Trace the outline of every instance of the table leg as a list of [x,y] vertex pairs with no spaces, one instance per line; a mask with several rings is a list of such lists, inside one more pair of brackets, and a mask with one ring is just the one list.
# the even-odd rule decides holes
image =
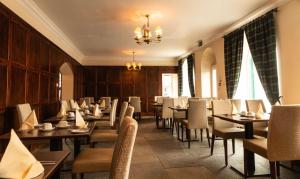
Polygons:
[[74,137],[74,158],[76,158],[76,157],[80,152],[80,141],[78,137]]
[[[252,175],[253,173],[254,175],[255,169],[255,157],[253,152],[247,150],[246,152],[247,152],[246,156],[248,157],[248,161],[247,166],[248,166],[247,170],[248,174]],[[245,124],[245,138],[248,139],[253,139],[253,123],[249,123]]]
[[51,139],[50,140],[50,151],[62,151],[63,149],[62,139],[60,138],[53,138]]

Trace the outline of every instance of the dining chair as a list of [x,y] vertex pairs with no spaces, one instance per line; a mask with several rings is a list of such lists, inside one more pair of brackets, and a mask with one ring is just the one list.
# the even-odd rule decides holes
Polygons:
[[[179,130],[181,122],[185,119],[186,119],[186,112],[184,111],[178,111],[174,110],[173,113],[173,118],[171,126],[171,132],[173,136],[174,132],[174,127],[176,130],[176,131],[178,139],[179,139]],[[182,104],[182,102],[180,98],[174,98],[174,106],[181,106]]]
[[112,106],[111,101],[111,97],[101,97],[100,100],[103,99],[105,102],[105,110],[102,112],[106,113],[109,113],[111,110]]
[[169,125],[171,124],[173,117],[173,110],[168,107],[173,107],[174,105],[174,98],[164,98],[163,100],[162,111],[161,118],[163,121],[163,126],[165,129],[166,125],[166,121],[168,121]]
[[160,99],[164,96],[154,96],[154,102],[155,102],[159,103],[158,102],[159,97]]
[[96,123],[95,129],[111,129],[115,127],[116,127],[115,124],[116,114],[118,99],[114,99],[112,102],[112,106],[108,116],[106,115],[107,116],[102,116],[99,122],[98,120]]
[[84,173],[105,172],[110,172],[110,177],[115,179],[122,178],[127,179],[129,173],[132,156],[132,153],[135,141],[138,125],[134,119],[130,117],[125,117],[122,124],[120,129],[120,133],[117,139],[116,144],[114,148],[92,148],[83,150],[75,159],[73,163],[72,170],[72,177],[73,179],[77,178],[77,174],[81,174],[82,178]]
[[140,121],[141,119],[141,101],[140,97],[133,97],[133,96],[129,98],[129,105],[133,107],[134,107],[134,118],[139,120],[136,121]]
[[[237,128],[235,124],[231,122],[221,120],[216,117],[213,117],[212,133],[211,154],[213,156],[214,144],[216,137],[218,137],[222,138],[224,146],[225,164],[227,167],[228,163],[228,156],[227,141],[228,139],[232,139],[232,149],[234,154],[235,152],[235,138],[243,138],[244,136],[244,129],[238,128]],[[231,114],[232,110],[232,105],[230,101],[231,100],[213,100],[212,103],[212,113],[213,115],[220,114]]]
[[187,119],[182,121],[183,125],[186,129],[186,133],[188,142],[188,148],[190,148],[191,136],[191,130],[195,130],[195,133],[196,135],[197,129],[200,129],[201,137],[201,142],[202,140],[202,130],[205,129],[209,147],[210,147],[209,130],[208,121],[206,113],[206,100],[195,99],[193,100],[189,100],[188,118]]
[[300,105],[284,105],[282,106],[272,106],[272,109],[269,121],[269,130],[267,138],[244,139],[243,143],[244,149],[244,157],[245,177],[249,177],[249,174],[246,169],[247,169],[248,158],[247,153],[249,150],[269,160],[270,168],[271,178],[277,178],[280,174],[279,162],[283,161],[287,161],[300,160],[300,145],[299,141],[300,137]]
[[16,105],[17,112],[18,116],[18,124],[21,126],[24,121],[25,121],[32,111],[31,107],[29,103],[24,103],[26,104],[20,104]]
[[[265,106],[263,100],[259,99],[255,99],[257,100],[246,100],[246,103],[247,111],[250,112],[258,113],[258,111],[266,112]],[[253,131],[254,135],[265,137],[267,137],[268,133],[268,124],[266,123],[254,123],[253,126]]]

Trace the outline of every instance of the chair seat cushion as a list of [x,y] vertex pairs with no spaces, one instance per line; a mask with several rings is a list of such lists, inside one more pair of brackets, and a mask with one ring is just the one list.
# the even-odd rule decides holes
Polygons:
[[108,129],[97,129],[92,131],[94,132],[92,133],[113,133],[117,134],[117,130],[111,129],[112,130]]
[[213,134],[219,137],[226,138],[224,139],[239,138],[244,138],[244,129],[239,128],[235,127],[232,127],[228,128],[220,128],[214,129]]
[[91,149],[86,149],[81,152],[80,153],[76,158],[74,161],[72,169],[73,174],[74,173],[81,173],[100,172],[109,171],[111,166],[112,159],[113,153],[113,148],[109,148],[105,149],[101,148],[93,148]]
[[263,138],[259,138],[261,139],[244,139],[243,143],[244,149],[249,150],[262,156],[263,157],[267,158],[267,139]]
[[117,140],[118,135],[117,133],[113,133],[109,132],[110,133],[97,132],[93,132],[90,137],[90,142],[113,142]]
[[267,138],[268,132],[268,127],[255,127],[254,130],[254,134],[260,136]]
[[95,127],[95,129],[110,129],[111,128],[110,123],[110,121],[97,121]]

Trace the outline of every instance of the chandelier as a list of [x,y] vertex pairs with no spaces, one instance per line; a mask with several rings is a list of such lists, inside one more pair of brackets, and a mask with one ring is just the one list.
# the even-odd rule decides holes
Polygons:
[[162,29],[158,26],[156,27],[154,33],[155,31],[155,38],[153,38],[151,33],[149,19],[150,15],[148,14],[145,15],[145,16],[147,19],[147,23],[143,25],[143,28],[137,27],[134,32],[135,34],[135,38],[133,39],[137,41],[135,42],[140,45],[144,42],[148,44],[153,41],[157,42],[161,42],[162,34]]
[[127,70],[132,71],[140,71],[142,66],[142,64],[140,62],[138,63],[135,62],[135,53],[133,50],[132,55],[133,53],[133,59],[131,63],[130,62],[126,63],[127,69]]

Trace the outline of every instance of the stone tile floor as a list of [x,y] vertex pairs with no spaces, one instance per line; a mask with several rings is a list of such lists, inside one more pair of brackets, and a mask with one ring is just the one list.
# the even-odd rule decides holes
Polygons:
[[[224,164],[224,156],[223,141],[216,141],[214,155],[210,157],[210,150],[204,132],[203,142],[193,142],[188,150],[187,143],[183,143],[177,140],[177,137],[170,134],[169,130],[156,129],[154,119],[143,119],[139,124],[139,128],[134,148],[132,162],[130,172],[130,179],[185,179],[199,178],[208,179],[213,178],[228,179],[243,178]],[[236,141],[236,154],[232,155],[231,144],[228,144],[229,150],[229,164],[238,167],[242,169],[243,165],[243,150],[241,140]],[[268,161],[256,155],[256,167],[260,172],[267,173],[269,172],[268,165]],[[288,179],[300,178],[300,173],[296,173],[281,167],[281,178]],[[93,174],[85,174],[84,178],[88,179],[101,178],[109,178],[109,173],[95,173]],[[61,173],[61,178],[66,179],[71,177],[71,171],[66,171]],[[71,168],[72,159],[71,155],[66,164],[66,168]],[[101,144],[96,147],[109,147],[113,144]],[[73,145],[69,145],[64,147],[67,148]]]

